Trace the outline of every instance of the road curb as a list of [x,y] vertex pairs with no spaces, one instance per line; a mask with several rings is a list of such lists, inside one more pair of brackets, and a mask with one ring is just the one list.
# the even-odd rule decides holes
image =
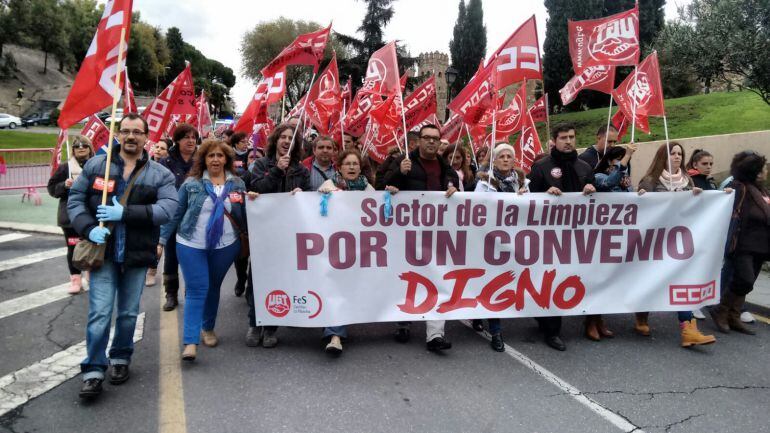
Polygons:
[[759,304],[752,303],[747,301],[744,305],[746,309],[753,313],[756,313],[766,317],[770,318],[770,307]]
[[29,232],[51,234],[62,234],[61,228],[51,225],[47,225],[27,223],[16,222],[0,221],[0,229],[6,229]]

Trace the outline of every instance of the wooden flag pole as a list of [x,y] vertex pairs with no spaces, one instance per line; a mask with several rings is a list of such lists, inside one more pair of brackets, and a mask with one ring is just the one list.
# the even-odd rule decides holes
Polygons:
[[673,183],[672,178],[673,174],[672,170],[671,157],[671,151],[668,131],[667,124],[667,118],[665,113],[663,117],[664,124],[664,128],[665,138],[667,149],[667,158],[669,177],[669,190],[672,190]]
[[[120,97],[120,79],[124,65],[123,65],[125,42],[125,36],[126,30],[124,26],[121,31],[116,72],[113,95],[113,99],[111,117],[109,132],[108,144],[106,153],[104,181],[105,182],[102,194],[101,204],[106,206],[109,189],[110,170],[113,145],[115,130],[115,120],[117,108]],[[100,228],[105,226],[104,222],[99,223]]]
[[[473,151],[471,153],[475,164],[478,170],[480,168],[476,157],[476,152],[474,151],[474,147],[472,138],[469,131],[467,124],[466,125],[463,121],[463,127],[460,129],[465,128],[470,147]],[[463,134],[461,130],[460,135]]]
[[312,89],[313,84],[317,74],[314,72],[311,78],[310,85],[308,89],[308,93],[306,94],[300,110],[300,116],[297,128],[295,128],[292,136],[292,140],[287,154],[291,155],[295,142],[297,132],[300,128],[304,128],[303,122],[305,117],[306,105],[309,98],[309,94]]
[[400,89],[400,83],[399,86],[399,95],[400,103],[402,114],[402,121],[404,137],[405,141],[404,146],[406,157],[406,159],[409,159],[409,152],[407,135],[405,117],[405,109],[403,101],[403,93]]
[[597,161],[597,166],[606,153],[607,151],[608,137],[610,128],[612,112],[613,100],[611,93],[610,95],[610,101],[608,114],[607,125],[605,132],[604,148],[598,162]]
[[[635,143],[635,127],[636,119],[637,99],[635,95],[633,97],[632,113],[632,117],[631,122],[632,120],[631,133],[631,143]],[[636,92],[638,71],[638,66],[635,66],[634,73],[634,84],[631,91]]]

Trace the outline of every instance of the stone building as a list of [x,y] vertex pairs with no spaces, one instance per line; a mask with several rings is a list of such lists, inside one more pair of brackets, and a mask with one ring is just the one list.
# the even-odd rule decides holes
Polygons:
[[433,74],[436,78],[437,106],[437,116],[442,122],[445,121],[447,100],[447,85],[445,72],[449,65],[449,55],[436,51],[433,52],[421,53],[418,58],[418,62],[417,75],[422,76]]

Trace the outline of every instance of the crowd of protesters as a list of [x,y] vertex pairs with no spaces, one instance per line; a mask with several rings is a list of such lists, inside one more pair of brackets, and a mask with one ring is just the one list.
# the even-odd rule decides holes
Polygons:
[[[321,196],[321,214],[326,214],[331,196],[349,191],[387,190],[391,195],[403,191],[442,191],[448,200],[457,191],[503,194],[624,192],[651,193],[662,191],[695,194],[717,188],[711,173],[714,157],[706,151],[696,150],[687,164],[684,147],[674,141],[660,146],[636,189],[629,179],[636,145],[619,146],[617,130],[604,126],[597,131],[595,144],[578,156],[574,125],[558,124],[551,130],[550,151],[537,157],[527,176],[518,164],[515,148],[506,143],[480,148],[474,155],[463,146],[443,141],[438,127],[429,124],[408,135],[409,157],[394,147],[381,165],[370,162],[354,136],[344,134],[340,144],[330,137],[307,133],[294,118],[274,128],[264,148],[249,145],[249,136],[237,132],[202,140],[193,126],[178,124],[170,140],[153,144],[152,157],[145,150],[148,128],[144,118],[131,113],[120,121],[109,180],[105,181],[105,156],[96,156],[89,140],[81,136],[74,140],[72,160],[54,173],[47,187],[51,195],[60,199],[58,219],[69,249],[70,293],[78,293],[82,287],[81,272],[72,265],[72,250],[80,238],[107,246],[104,265],[91,272],[87,331],[87,357],[81,365],[84,383],[79,395],[87,399],[100,395],[108,366],[112,365],[109,380],[114,385],[127,381],[133,346],[132,337],[143,287],[154,285],[160,256],[165,255],[163,265],[164,311],[173,311],[178,305],[180,268],[185,281],[182,360],[193,361],[198,357],[198,345],[218,346],[215,330],[221,285],[232,264],[236,269],[235,297],[245,295],[249,308],[245,345],[272,348],[278,344],[279,328],[272,326],[257,327],[252,276],[259,270],[250,268],[245,203],[264,194],[318,191]],[[752,334],[743,305],[770,250],[770,195],[763,185],[767,174],[765,157],[753,152],[740,152],[733,159],[725,192],[736,194],[722,273],[721,303],[709,310],[719,331]],[[701,312],[678,312],[682,347],[715,343],[715,336],[701,334],[696,321]],[[444,321],[432,320],[426,323],[426,349],[442,352],[451,348]],[[562,317],[536,318],[547,345],[562,352],[567,348],[561,337]],[[615,336],[600,315],[588,315],[584,322],[584,337],[596,341]],[[327,353],[339,355],[348,334],[346,326],[326,327],[322,333]],[[486,325],[494,351],[505,351],[500,319],[488,319]],[[652,334],[647,312],[637,312],[632,329],[644,337]],[[411,340],[410,322],[399,322],[394,331],[394,339],[402,344]],[[117,319],[109,357],[105,356],[113,307],[117,300]],[[483,316],[471,322],[475,330],[484,331]],[[104,187],[111,195],[107,205],[100,204]]]

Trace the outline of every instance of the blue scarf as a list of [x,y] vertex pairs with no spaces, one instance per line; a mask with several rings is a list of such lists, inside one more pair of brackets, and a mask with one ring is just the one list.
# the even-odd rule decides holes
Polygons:
[[216,248],[223,234],[224,214],[225,209],[224,202],[229,193],[232,183],[227,180],[221,194],[217,197],[215,193],[211,182],[203,182],[205,189],[213,203],[213,210],[208,221],[206,231],[206,248],[209,250]]

